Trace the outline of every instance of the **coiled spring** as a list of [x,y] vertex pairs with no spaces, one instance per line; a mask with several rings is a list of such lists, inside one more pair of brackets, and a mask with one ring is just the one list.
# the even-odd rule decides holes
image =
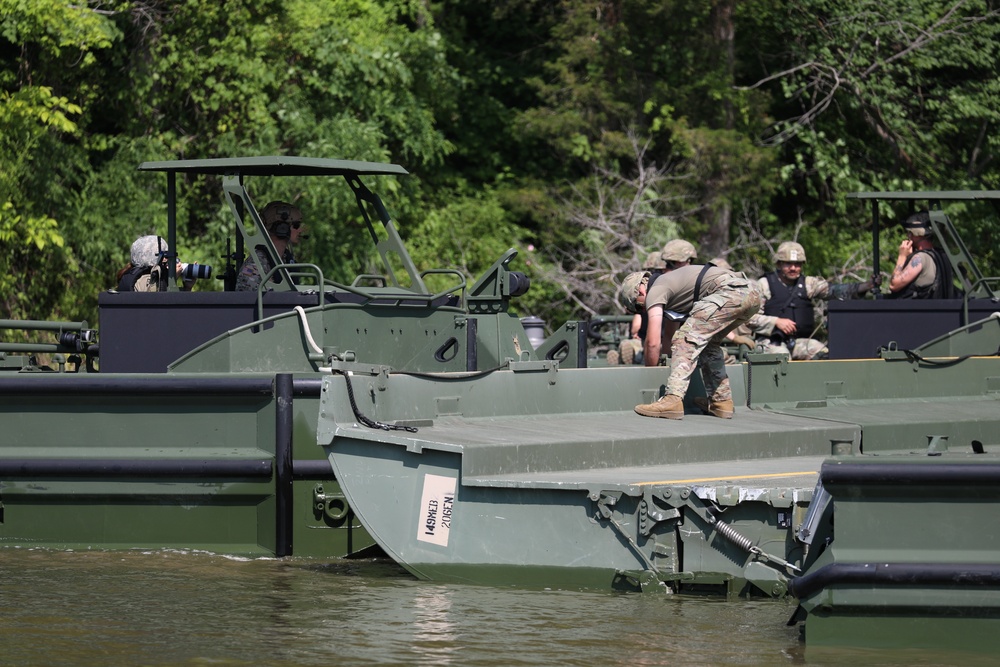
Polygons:
[[740,533],[731,526],[720,520],[716,520],[714,524],[715,530],[724,537],[747,552],[753,552],[754,550],[752,541],[748,538]]

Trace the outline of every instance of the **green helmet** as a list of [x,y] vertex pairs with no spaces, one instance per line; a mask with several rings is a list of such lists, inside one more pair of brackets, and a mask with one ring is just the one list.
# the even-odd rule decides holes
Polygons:
[[647,283],[650,276],[650,271],[640,271],[631,273],[624,279],[619,295],[622,304],[627,312],[632,313],[636,313],[636,301],[638,294],[640,285]]
[[775,262],[806,262],[806,256],[803,246],[796,242],[787,241],[780,244],[774,256]]
[[665,262],[684,262],[694,259],[697,255],[694,245],[687,241],[680,239],[673,239],[664,246],[662,252],[662,257]]

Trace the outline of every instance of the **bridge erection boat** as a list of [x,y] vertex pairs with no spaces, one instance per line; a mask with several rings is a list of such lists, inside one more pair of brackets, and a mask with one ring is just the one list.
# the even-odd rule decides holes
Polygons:
[[[933,340],[903,347],[887,339],[873,358],[791,362],[786,355],[748,353],[728,368],[738,412],[731,421],[703,415],[693,401],[705,391],[693,380],[682,421],[641,418],[632,408],[660,397],[669,373],[665,367],[589,367],[587,345],[597,326],[571,321],[535,347],[511,305],[529,286],[511,248],[474,282],[452,269],[417,271],[382,201],[362,182],[405,175],[398,165],[310,158],[268,157],[146,163],[139,168],[167,175],[169,248],[176,250],[176,178],[218,177],[232,218],[237,260],[247,248],[261,247],[282,279],[272,291],[238,292],[178,292],[101,294],[99,335],[84,322],[0,322],[0,329],[50,329],[58,343],[0,343],[0,547],[75,549],[199,549],[238,555],[337,557],[371,554],[376,546],[421,579],[494,585],[796,598],[809,644],[947,644],[965,632],[986,644],[1000,637],[1000,540],[993,529],[1000,492],[1000,325],[993,295],[975,275],[976,307],[962,301],[963,325]],[[328,280],[317,265],[284,263],[265,232],[246,183],[259,177],[341,178],[357,201],[361,219],[384,269],[344,283]],[[50,367],[37,363],[38,353],[53,355]]]
[[[994,644],[1000,612],[1000,541],[993,530],[1000,487],[1000,316],[994,315],[913,350],[883,350],[880,359],[790,362],[782,355],[751,354],[729,370],[739,411],[733,420],[714,419],[690,405],[682,422],[637,416],[631,409],[660,395],[667,372],[656,368],[565,370],[543,362],[528,362],[483,376],[433,378],[391,374],[351,405],[346,399],[343,376],[324,377],[317,433],[351,506],[372,537],[405,568],[423,579],[505,586],[560,587],[799,597],[801,605],[792,622],[805,621],[807,641],[813,645],[950,646],[954,627],[969,621],[980,644]],[[405,425],[412,431],[379,432],[357,422],[353,407],[381,422]]]

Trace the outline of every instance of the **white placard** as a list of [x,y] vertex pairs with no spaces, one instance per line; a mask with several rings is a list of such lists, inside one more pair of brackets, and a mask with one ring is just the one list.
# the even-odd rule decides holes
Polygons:
[[448,545],[454,504],[457,478],[426,474],[424,480],[419,515],[419,523],[417,529],[417,539],[423,541],[446,547]]

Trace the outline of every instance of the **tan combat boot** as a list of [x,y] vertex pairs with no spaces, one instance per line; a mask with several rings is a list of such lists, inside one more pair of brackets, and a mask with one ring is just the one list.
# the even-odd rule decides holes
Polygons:
[[720,401],[712,401],[705,397],[694,397],[692,400],[697,407],[707,414],[726,419],[733,418],[735,410],[732,400]]
[[641,415],[651,417],[658,417],[678,420],[683,418],[684,414],[684,408],[682,398],[674,395],[667,394],[654,403],[635,406],[635,412]]
[[606,361],[608,366],[616,365],[620,365],[620,355],[618,351],[614,350],[609,350],[606,355]]

